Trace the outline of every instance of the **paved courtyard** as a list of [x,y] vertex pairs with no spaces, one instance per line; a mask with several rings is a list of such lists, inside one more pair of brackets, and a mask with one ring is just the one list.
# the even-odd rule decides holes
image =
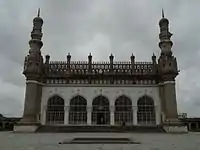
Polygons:
[[[200,150],[200,133],[178,134],[164,134],[159,133],[155,134],[149,133],[150,134],[128,133],[72,133],[62,133],[64,134],[59,133],[37,134],[18,134],[10,132],[0,132],[0,149],[3,150]],[[58,144],[63,141],[71,139],[74,137],[84,137],[95,137],[99,136],[108,137],[129,137],[133,139],[137,142],[141,142],[141,144]]]

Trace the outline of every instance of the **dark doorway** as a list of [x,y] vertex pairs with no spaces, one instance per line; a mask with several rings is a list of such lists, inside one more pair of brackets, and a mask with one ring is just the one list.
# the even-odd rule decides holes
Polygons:
[[92,116],[92,123],[98,125],[106,125],[110,124],[110,114],[109,105],[109,101],[106,97],[102,96],[100,96],[96,97],[93,101]]
[[102,112],[98,112],[100,113],[97,113],[97,124],[101,125],[102,124],[106,124],[106,120],[104,114]]

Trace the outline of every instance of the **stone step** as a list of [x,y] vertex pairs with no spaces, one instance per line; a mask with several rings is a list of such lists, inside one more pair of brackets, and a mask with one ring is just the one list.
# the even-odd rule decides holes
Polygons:
[[84,132],[119,132],[117,133],[124,132],[133,132],[152,133],[164,132],[163,128],[160,126],[127,126],[123,127],[119,126],[70,126],[72,125],[64,126],[47,125],[43,125],[38,128],[36,132],[50,132],[65,133]]
[[130,138],[126,137],[115,137],[111,136],[113,137],[79,137],[73,138],[69,140],[66,140],[62,142],[59,142],[59,144],[139,144],[141,143],[137,142]]

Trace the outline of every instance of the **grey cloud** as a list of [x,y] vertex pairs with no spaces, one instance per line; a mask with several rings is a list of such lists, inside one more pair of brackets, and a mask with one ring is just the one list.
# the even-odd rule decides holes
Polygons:
[[[28,52],[28,41],[30,38],[30,34],[32,27],[32,20],[36,13],[38,7],[41,7],[41,14],[44,20],[43,32],[44,34],[43,39],[44,45],[42,49],[43,55],[50,54],[52,60],[65,60],[68,52],[71,52],[73,60],[87,60],[87,55],[91,52],[94,60],[108,60],[110,53],[114,54],[116,60],[128,60],[133,52],[136,56],[136,60],[141,61],[151,61],[151,57],[154,51],[158,58],[160,51],[158,46],[158,42],[159,29],[158,22],[161,16],[161,8],[163,7],[165,11],[165,16],[170,20],[170,30],[174,35],[172,39],[174,43],[173,50],[174,54],[177,58],[180,70],[180,74],[177,78],[177,93],[178,107],[180,112],[187,112],[190,116],[200,115],[197,105],[199,104],[198,99],[198,91],[200,87],[197,83],[200,79],[198,75],[200,73],[199,69],[200,43],[199,45],[200,38],[198,34],[198,30],[200,25],[200,21],[198,21],[199,7],[200,2],[197,0],[190,1],[184,0],[154,0],[150,1],[146,0],[128,0],[124,1],[118,0],[71,0],[65,1],[45,0],[41,1],[21,0],[14,2],[3,0],[2,11],[0,27],[0,40],[1,50],[0,69],[5,71],[0,73],[1,86],[9,85],[5,91],[0,93],[0,97],[14,92],[12,87],[16,87],[20,88],[19,97],[9,98],[4,96],[4,100],[0,102],[4,107],[0,107],[0,112],[3,112],[3,108],[11,108],[16,111],[9,113],[13,113],[23,109],[24,95],[22,91],[26,82],[22,74],[24,57]],[[15,105],[11,105],[12,102],[18,103]]]

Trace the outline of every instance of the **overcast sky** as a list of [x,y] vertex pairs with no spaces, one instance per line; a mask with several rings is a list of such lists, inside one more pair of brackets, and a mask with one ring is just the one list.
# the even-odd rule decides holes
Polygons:
[[25,78],[22,74],[24,58],[28,53],[29,48],[28,43],[30,37],[30,33],[32,29],[32,19],[36,16],[38,7],[41,7],[41,15],[44,21],[43,30],[43,39],[44,45],[42,49],[43,55],[50,54],[52,60],[66,60],[67,53],[70,52],[72,56],[72,60],[87,60],[87,56],[91,52],[94,60],[108,60],[108,56],[113,53],[116,60],[128,60],[133,52],[137,61],[147,61],[151,60],[152,53],[155,52],[158,58],[160,51],[158,44],[159,27],[158,23],[161,17],[161,8],[163,7],[165,12],[165,16],[170,20],[170,30],[173,34],[172,39],[174,43],[173,49],[173,53],[177,59],[179,67],[181,71],[176,81],[178,108],[179,112],[185,112],[192,116],[200,116],[200,100],[199,96],[200,90],[200,66],[199,62],[200,52],[200,20],[199,16],[200,12],[200,1],[198,0],[112,0],[19,0],[0,0],[0,65],[0,83],[1,87],[0,94],[0,112],[7,116],[21,116],[23,112],[25,85]]

